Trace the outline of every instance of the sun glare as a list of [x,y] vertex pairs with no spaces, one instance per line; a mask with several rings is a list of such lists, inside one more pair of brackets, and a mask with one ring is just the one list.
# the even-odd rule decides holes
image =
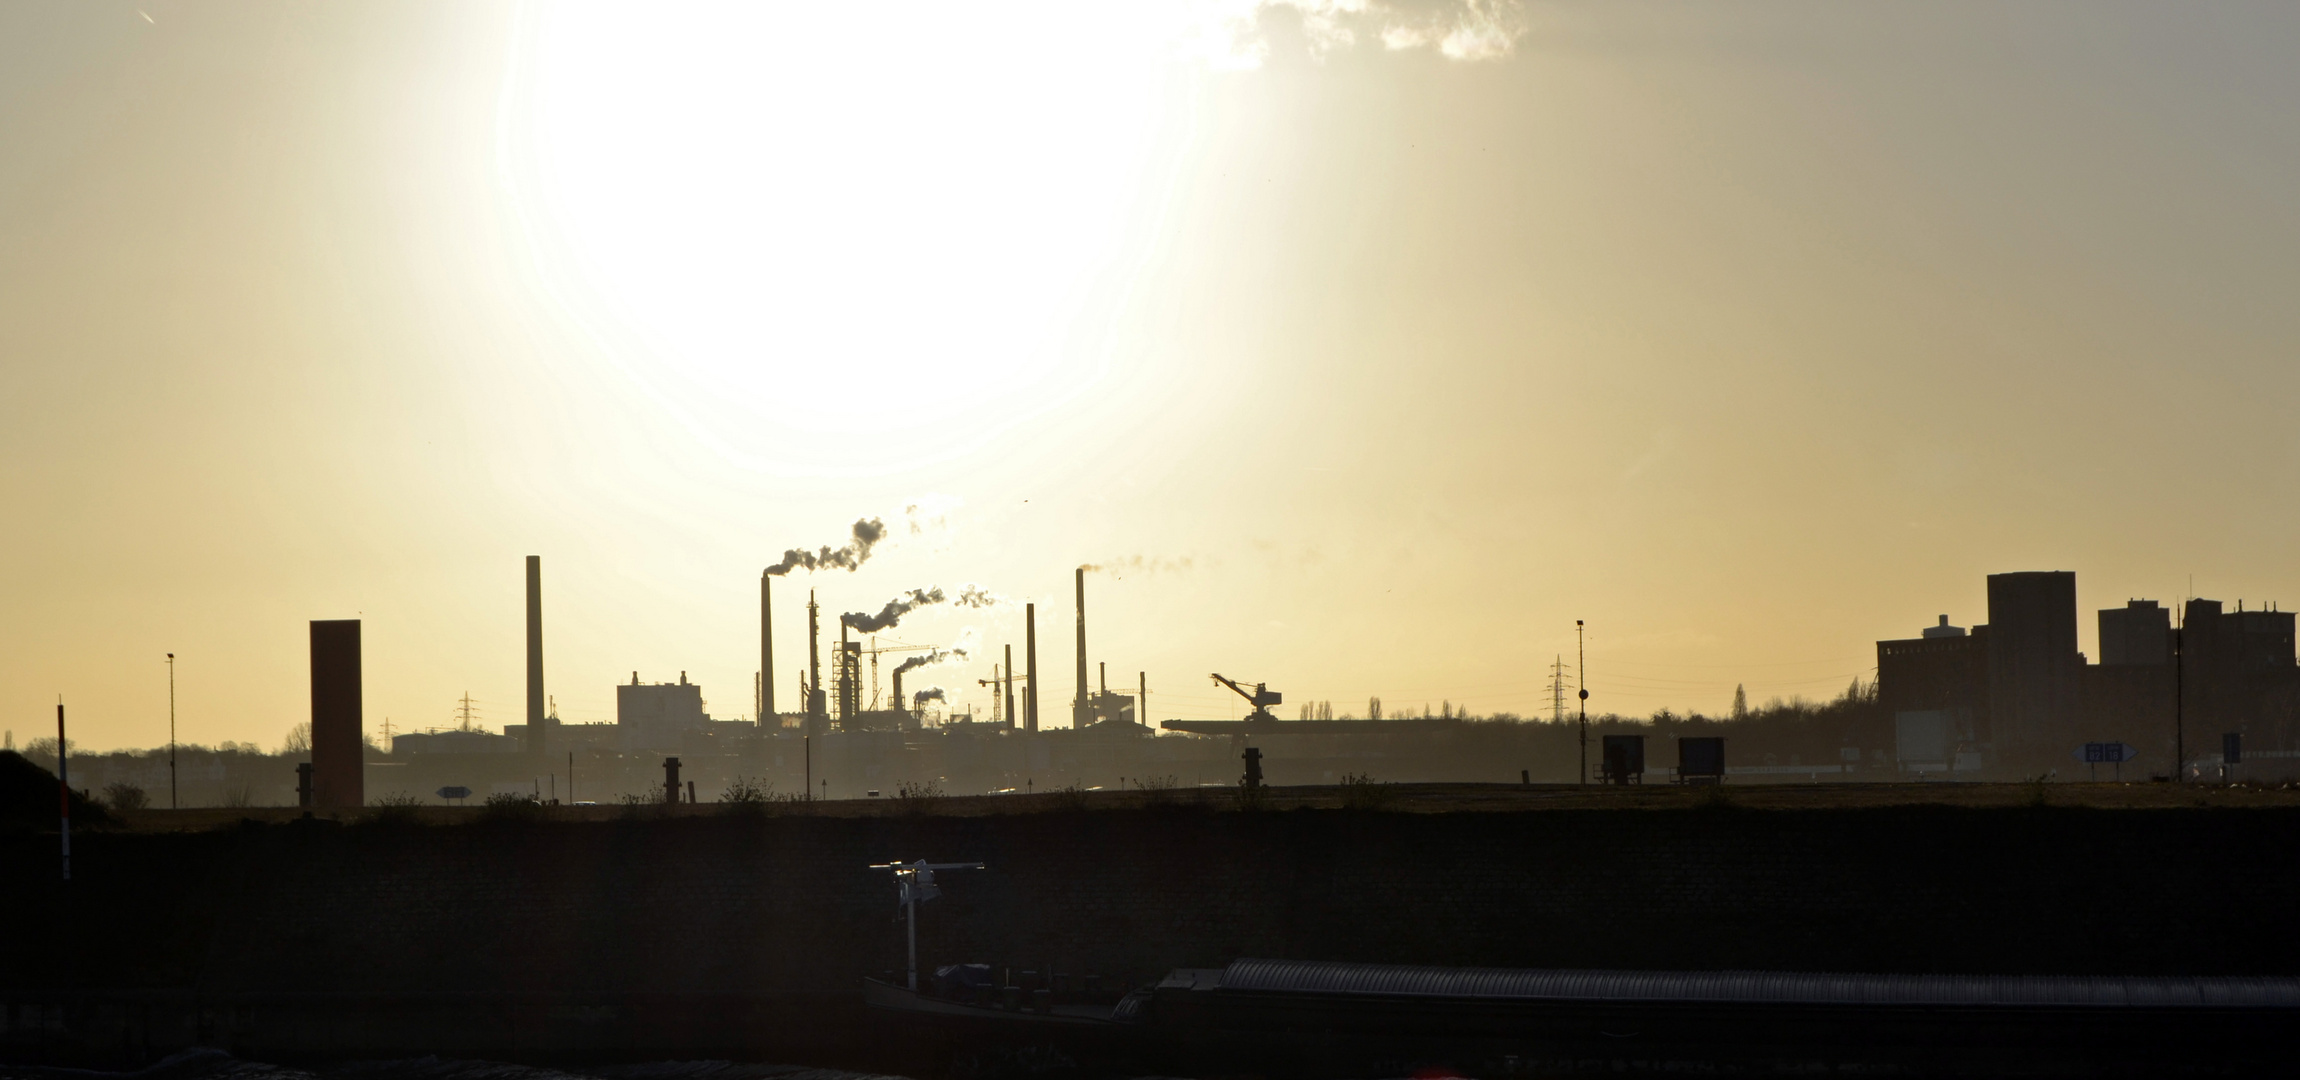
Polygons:
[[649,396],[711,442],[757,468],[794,473],[877,471],[961,453],[1017,420],[1080,397],[1107,373],[1106,325],[1155,194],[1154,174],[1175,152],[1166,117],[1175,86],[1170,39],[1139,7],[1061,2],[1023,5],[543,4],[526,11],[505,107],[506,176],[548,292]]

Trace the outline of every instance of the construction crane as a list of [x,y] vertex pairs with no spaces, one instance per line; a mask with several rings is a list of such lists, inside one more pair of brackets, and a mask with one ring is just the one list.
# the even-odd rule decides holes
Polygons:
[[[932,651],[939,647],[931,645],[906,645],[902,644],[881,647],[877,643],[877,636],[873,635],[866,650],[869,654],[871,667],[871,709],[875,711],[880,707],[879,690],[878,660],[880,653]],[[907,703],[896,701],[893,708],[900,709],[907,709]],[[897,688],[899,692],[899,678]]]
[[1218,673],[1214,673],[1210,676],[1216,683],[1225,686],[1245,699],[1254,706],[1254,711],[1244,719],[1249,722],[1276,722],[1277,718],[1268,711],[1268,706],[1282,704],[1283,698],[1281,693],[1268,690],[1265,684],[1257,683],[1250,692],[1238,683]]

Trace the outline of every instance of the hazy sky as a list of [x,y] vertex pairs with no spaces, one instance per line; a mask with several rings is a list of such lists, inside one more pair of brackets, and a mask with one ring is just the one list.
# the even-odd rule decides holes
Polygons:
[[[521,717],[521,557],[544,557],[548,683],[565,720],[612,720],[614,682],[694,678],[719,718],[751,714],[758,572],[787,548],[839,543],[857,517],[929,508],[855,572],[794,573],[778,592],[779,704],[796,708],[806,587],[832,612],[873,610],[904,589],[972,583],[1039,604],[1048,716],[1070,698],[1070,568],[1140,557],[1142,569],[1089,577],[1092,653],[1128,688],[1147,670],[1154,717],[1233,715],[1214,670],[1336,708],[1545,710],[1547,667],[1586,618],[1593,708],[1723,710],[1732,694],[1829,696],[1873,666],[1873,640],[1983,620],[1987,572],[2074,569],[2085,613],[2132,598],[2300,599],[2300,447],[2290,414],[2300,398],[2300,8],[2287,3],[1509,3],[664,5],[19,1],[0,10],[0,728],[49,734],[58,693],[94,748],[166,740],[166,652],[178,653],[181,737],[273,744],[308,712],[306,621],[365,619],[368,726],[442,726],[468,691],[490,727]],[[978,705],[996,646],[1021,643],[1019,608],[920,611],[886,639],[944,645],[977,630],[978,658],[912,676]]]

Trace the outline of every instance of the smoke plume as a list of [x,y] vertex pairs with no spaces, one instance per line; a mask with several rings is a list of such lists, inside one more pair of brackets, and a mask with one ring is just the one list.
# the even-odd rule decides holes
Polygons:
[[1190,570],[1194,564],[1193,558],[1186,556],[1178,559],[1165,557],[1134,555],[1102,562],[1083,565],[1079,568],[1089,573],[1106,573],[1115,578],[1121,578],[1130,573],[1147,574],[1166,572],[1178,573]]
[[841,616],[842,624],[861,633],[874,633],[894,627],[904,615],[920,607],[944,602],[945,594],[938,586],[923,590],[912,590],[887,602],[877,614],[847,613]]
[[928,701],[947,701],[944,689],[940,687],[929,687],[918,691],[912,695],[912,708],[922,708]]
[[969,658],[979,637],[979,630],[970,627],[962,631],[957,641],[950,646],[915,655],[904,660],[895,670],[898,675],[918,668],[951,660],[964,660]]
[[959,597],[953,602],[959,607],[982,608],[994,607],[1008,602],[1006,598],[990,592],[977,585],[971,583],[961,586]]
[[874,517],[858,520],[852,525],[850,542],[839,548],[824,546],[814,553],[799,548],[787,550],[779,562],[767,568],[766,573],[772,576],[784,576],[794,569],[803,569],[808,571],[838,569],[855,570],[868,559],[874,546],[886,537],[888,531],[883,519]]

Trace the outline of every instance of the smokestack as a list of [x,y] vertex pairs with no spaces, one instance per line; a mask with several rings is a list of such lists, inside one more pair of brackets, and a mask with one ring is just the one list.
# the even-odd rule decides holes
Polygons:
[[1074,701],[1073,727],[1082,728],[1091,724],[1087,670],[1086,621],[1083,579],[1085,570],[1081,567],[1074,572],[1076,604],[1076,695]]
[[853,669],[848,659],[852,646],[849,639],[849,627],[842,620],[840,641],[836,661],[838,668],[836,682],[838,694],[837,719],[843,725],[853,721],[852,697],[854,693],[853,678]]
[[814,592],[811,588],[808,606],[809,660],[805,731],[809,736],[823,733],[827,728],[823,714],[823,691],[821,687],[819,660],[819,609]]
[[760,699],[758,723],[762,731],[772,732],[777,726],[775,722],[772,637],[771,630],[771,573],[761,572],[761,634],[762,656]]
[[908,720],[910,709],[909,702],[903,697],[902,673],[899,667],[891,675],[892,681],[893,701],[895,708],[903,713],[904,721],[897,726],[907,730],[910,725]]
[[1025,699],[1025,729],[1033,734],[1039,730],[1038,687],[1035,641],[1035,603],[1028,603],[1026,607],[1026,680],[1024,689]]
[[531,754],[539,756],[547,752],[547,733],[545,727],[545,695],[543,665],[542,610],[540,591],[540,556],[526,556],[526,636],[527,736],[525,749]]
[[1014,671],[1011,644],[1004,647],[1005,665],[1005,675],[1001,681],[1007,720],[1010,729],[1021,725],[1017,723],[1014,687]]

